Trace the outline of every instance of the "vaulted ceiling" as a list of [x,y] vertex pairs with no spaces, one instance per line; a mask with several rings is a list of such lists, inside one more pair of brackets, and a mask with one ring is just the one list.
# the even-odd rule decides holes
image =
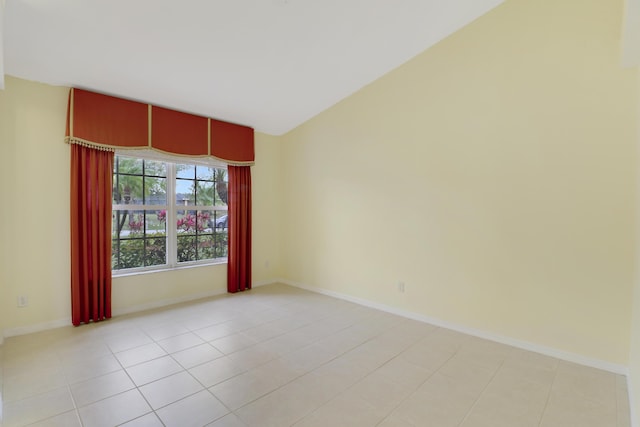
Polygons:
[[251,126],[259,131],[278,135],[288,131],[405,62],[500,4],[503,0],[85,0],[5,0],[3,29],[0,25],[0,35],[4,35],[4,60],[0,60],[6,74],[51,84],[79,87]]

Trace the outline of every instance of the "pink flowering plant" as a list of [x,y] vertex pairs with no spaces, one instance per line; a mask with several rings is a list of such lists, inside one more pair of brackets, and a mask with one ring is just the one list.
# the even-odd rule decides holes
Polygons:
[[[211,214],[205,211],[198,211],[194,214],[189,212],[176,220],[176,226],[179,233],[177,241],[177,245],[178,261],[182,262],[203,259],[207,259],[226,256],[227,236],[226,232],[218,232],[214,234],[209,234]],[[158,220],[162,222],[166,221],[166,211],[158,211]]]
[[143,215],[141,214],[137,214],[139,215],[130,215],[129,228],[131,233],[133,234],[140,233],[143,231],[144,223]]
[[[167,214],[166,210],[158,210],[154,217],[147,213],[145,226],[145,215],[141,213],[129,213],[128,234],[120,238],[114,238],[112,242],[112,264],[115,269],[119,269],[166,264],[166,228]],[[192,211],[191,213],[187,212],[176,220],[177,240],[177,257],[179,262],[218,258],[227,256],[227,230],[216,230],[212,227],[210,211]]]
[[[196,230],[199,232],[204,232],[208,225],[210,218],[210,212],[203,212],[199,211],[195,215],[188,213],[181,218],[177,219],[176,224],[178,231],[188,233],[192,233]],[[166,210],[162,210],[158,212],[157,217],[160,222],[166,222]]]

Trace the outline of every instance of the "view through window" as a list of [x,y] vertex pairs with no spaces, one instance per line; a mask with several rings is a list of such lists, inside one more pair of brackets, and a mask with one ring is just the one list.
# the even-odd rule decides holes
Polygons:
[[194,163],[177,163],[116,155],[114,162],[113,184],[112,231],[112,270],[169,268],[181,265],[224,261],[227,256],[228,234],[227,197],[228,185],[226,168]]

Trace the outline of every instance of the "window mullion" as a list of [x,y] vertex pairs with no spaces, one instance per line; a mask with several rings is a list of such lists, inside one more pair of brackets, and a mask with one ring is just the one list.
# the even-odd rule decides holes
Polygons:
[[166,224],[167,230],[167,264],[172,267],[177,266],[177,247],[176,226],[177,217],[175,199],[176,201],[176,187],[175,183],[176,175],[176,167],[175,163],[167,163],[167,220]]

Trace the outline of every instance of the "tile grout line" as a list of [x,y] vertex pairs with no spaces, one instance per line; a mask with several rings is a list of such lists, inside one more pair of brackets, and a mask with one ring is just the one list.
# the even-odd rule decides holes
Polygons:
[[[234,411],[229,408],[214,395],[209,389],[196,378],[178,361],[173,356],[174,353],[167,352],[167,354],[157,358],[151,359],[152,360],[156,360],[160,358],[168,356],[178,364],[182,368],[182,372],[186,372],[204,388],[197,392],[181,398],[162,407],[168,406],[171,404],[183,400],[200,392],[206,390],[215,398],[230,412],[227,413],[233,413],[237,416]],[[102,338],[101,340],[107,347],[112,355],[130,380],[134,384],[134,388],[140,393],[147,403],[151,409],[151,411],[157,415],[156,411],[148,401],[140,389],[141,386],[138,386],[133,379],[129,374],[127,370],[122,363],[117,357],[116,354],[110,346]],[[383,331],[344,352],[331,359],[315,368],[314,370],[319,368],[325,365],[347,353],[368,342],[383,334],[385,332],[393,328],[393,326],[389,326]],[[363,323],[366,319],[354,323],[338,330],[317,340],[313,341],[308,345],[302,348],[307,347],[316,343],[336,333],[344,331]],[[154,344],[160,345],[158,340],[156,340],[140,327],[137,327],[137,331],[142,333],[150,339]],[[275,391],[279,388],[282,387],[299,378],[313,371],[313,370],[298,376],[292,379],[292,380],[271,391]],[[292,330],[281,334],[273,338],[287,334],[310,324],[314,322],[310,322]],[[108,398],[122,394],[131,390],[126,390],[112,396],[108,396],[90,404],[96,403],[100,401],[108,399]],[[132,350],[141,347],[148,344],[142,344],[142,345],[130,348],[125,349],[117,353]],[[223,382],[248,372],[252,369],[245,371],[216,384],[224,383]],[[147,384],[167,378],[178,373],[174,373],[161,378],[159,378]],[[236,351],[228,354],[223,352],[218,349],[223,355],[222,357],[226,357],[241,350]],[[90,379],[98,378],[102,376],[108,375],[111,373],[106,373]],[[173,337],[185,334],[190,333],[195,333],[190,330],[190,332],[174,335]],[[279,358],[276,358],[257,366],[258,367],[270,362]],[[204,341],[208,344],[215,348],[211,341]],[[246,404],[248,404],[268,394],[267,392],[266,394],[259,397]],[[145,361],[131,366],[136,366],[147,362],[149,361]],[[149,414],[150,412],[147,413],[133,419],[136,419]],[[230,335],[234,335],[243,331],[240,330]],[[74,398],[74,406],[78,409],[76,404]],[[257,343],[247,348],[254,346],[261,342],[257,342]],[[321,318],[327,318],[331,316],[325,316]],[[67,379],[67,384],[70,389],[70,386]],[[173,338],[172,337],[164,338],[165,339]],[[193,346],[183,350],[195,347]],[[227,322],[222,322],[218,324],[226,323]],[[248,328],[243,330],[251,329],[251,327]],[[124,423],[131,421],[130,419]],[[166,350],[163,348],[164,352]],[[216,385],[215,383],[212,387]],[[268,339],[263,341],[267,341]]]
[[[130,375],[126,368],[115,354],[135,349],[148,345],[149,344],[144,344],[122,350],[119,352],[114,352],[110,345],[109,346],[104,337],[100,337],[100,342],[106,346],[113,357],[127,377],[133,385],[133,388],[119,392],[109,396],[104,397],[88,404],[84,407],[95,404],[113,397],[118,396],[136,389],[148,405],[151,411],[129,420],[124,421],[121,425],[134,420],[155,412],[155,411],[143,393],[141,392],[139,387]],[[79,383],[92,380],[112,374],[119,371],[115,371],[109,372],[78,382]],[[135,325],[136,331],[141,333],[151,339],[153,343],[158,343],[153,339],[143,330],[137,325]],[[84,425],[79,409],[76,404],[76,409],[78,413],[78,417],[82,425]],[[135,366],[146,362],[141,362],[131,366]],[[69,389],[72,385],[67,381]],[[75,399],[71,392],[73,400],[75,405]],[[159,358],[155,358],[150,360],[155,360]],[[161,419],[160,422],[164,425]]]
[[[228,410],[229,412],[211,421],[214,422],[231,412],[223,402],[210,392],[206,386],[201,382],[184,366],[173,356],[177,352],[171,353],[162,347],[159,342],[160,341],[189,333],[189,334],[193,334],[203,340],[205,344],[208,344],[224,355],[220,357],[226,357],[227,355],[209,342],[200,337],[195,331],[187,327],[188,332],[183,334],[179,334],[159,340],[156,340],[143,330],[143,331],[152,341],[166,352],[166,356],[161,356],[164,357],[168,356],[182,368],[181,372],[174,373],[158,379],[146,384],[151,384],[155,382],[183,372],[187,373],[192,378],[202,387],[202,389],[182,397],[155,410],[142,392],[136,384],[136,387],[151,409],[153,413],[163,426],[167,426],[157,413],[157,410],[164,408],[193,396],[203,391],[207,392]],[[228,322],[226,321],[222,322],[216,323],[198,329],[202,329]],[[179,351],[178,352],[193,348],[202,344],[197,344],[197,345],[185,348]],[[209,362],[205,362],[195,366],[199,366]],[[147,362],[142,362],[139,364],[146,363]],[[132,380],[135,386],[135,381]]]
[[551,398],[552,393],[554,386],[555,386],[559,371],[559,360],[556,360],[556,362],[554,372],[554,377],[550,387],[548,393],[543,410],[541,411],[540,418],[538,422],[538,427],[541,427],[542,423],[544,419],[544,416],[547,410],[548,405]]
[[[453,359],[458,352],[459,348],[451,354],[446,360],[441,363],[439,367],[430,373],[424,381],[417,385],[411,393],[410,393],[403,399],[391,410],[388,415],[382,419],[378,424],[378,425],[394,414],[399,407],[407,400],[412,396],[426,383],[445,365],[452,359]],[[402,352],[383,364],[381,367],[385,365],[395,359],[401,356],[401,354],[413,347],[417,345],[423,340],[429,336],[436,333],[441,327],[436,326],[431,332],[423,337],[417,342],[414,343]],[[407,361],[408,364],[419,366],[410,361]]]
[[[238,410],[249,405],[254,402],[264,397],[293,382],[298,379],[303,377],[337,359],[347,353],[381,335],[388,330],[393,328],[391,326],[386,330],[346,351],[330,359],[314,368],[310,371],[304,373],[296,377],[276,388],[244,404],[236,409]],[[309,347],[319,342],[328,337],[340,332],[342,332],[358,324],[362,323],[362,321],[358,321],[358,322],[336,331],[328,335],[314,341],[296,351]],[[300,418],[294,421],[294,424],[298,422],[307,416],[334,399],[330,399],[326,402],[325,402],[319,407],[306,414]],[[238,415],[234,411],[234,415],[241,419]],[[331,316],[327,316],[322,318],[327,318]],[[283,358],[281,356],[276,359]]]
[[[105,345],[120,367],[122,371],[123,370],[134,386],[134,388],[117,393],[111,396],[107,396],[84,406],[88,406],[107,399],[127,392],[131,390],[136,389],[142,396],[151,409],[151,412],[146,413],[140,416],[145,416],[152,412],[154,413],[156,412],[141,391],[140,388],[133,379],[128,372],[120,360],[119,360],[111,346],[107,343],[103,334],[100,334],[99,339],[101,344]],[[156,360],[160,358],[168,356],[178,364],[182,369],[182,371],[187,371],[191,377],[193,377],[199,383],[203,386],[203,390],[207,390],[213,397],[219,400],[215,395],[196,378],[179,362],[173,357],[173,353],[166,352],[166,351],[161,345],[160,347],[167,353],[160,357],[152,359],[150,360]],[[65,380],[67,390],[68,390],[74,406],[74,410],[76,411],[81,424],[84,424],[79,414],[79,409],[77,405],[76,401],[71,390],[71,384],[69,380],[68,376],[64,369],[62,368]],[[361,320],[349,325],[344,327],[333,332],[318,339],[313,341],[303,348],[310,346],[336,333],[344,331],[364,322]],[[152,343],[159,345],[159,341],[150,336],[140,325],[134,324],[136,332],[139,332],[146,336],[150,339]],[[285,332],[277,336],[287,335],[287,333],[292,332],[299,329],[318,321],[331,317],[331,315],[327,315],[320,317],[314,321],[300,325],[299,327],[287,332]],[[314,370],[336,359],[344,354],[373,339],[373,337],[366,341],[352,348],[319,366],[314,369]],[[98,378],[111,374],[118,371],[114,371],[112,372],[107,372],[97,376],[89,378],[85,380],[77,382],[79,383],[92,380]],[[131,350],[142,347],[148,344],[143,344],[141,345],[132,347],[121,350],[119,353]],[[227,354],[223,352],[218,349],[224,356],[221,357],[227,357],[231,354],[236,353],[237,351]],[[161,379],[167,378],[176,373],[157,379],[148,384],[150,384]],[[293,381],[298,378],[307,374],[306,373],[299,376],[284,384],[283,386]],[[176,402],[184,399],[197,393],[194,393],[177,400]],[[215,348],[211,341],[204,341],[208,344]],[[188,329],[189,332],[185,332],[184,334],[189,333],[195,333],[194,330]],[[147,362],[149,361],[144,361],[131,366],[136,366]],[[228,379],[230,379],[243,373],[249,372],[249,370],[233,376]],[[233,335],[243,332],[240,330],[229,335]],[[47,419],[60,415],[61,414],[57,414],[50,417],[44,418]],[[216,324],[212,324],[198,329],[202,329]],[[229,321],[218,322],[217,324],[221,324]],[[178,336],[183,334],[178,334],[173,336],[173,337]],[[242,330],[247,330],[251,328],[252,327],[247,328]],[[230,413],[234,413],[228,408]],[[253,345],[260,344],[258,342]],[[227,407],[221,402],[225,408]],[[124,423],[131,421],[130,419]],[[288,317],[285,316],[279,319]],[[265,364],[270,362],[268,360]],[[248,348],[253,347],[249,346]],[[262,366],[262,364],[258,366]],[[136,417],[135,419],[140,417]],[[391,327],[387,328],[390,329]]]
[[[141,391],[138,386],[120,360],[116,355],[112,348],[105,341],[104,343],[111,352],[112,355],[116,361],[120,366],[122,370],[127,376],[133,385],[135,390],[140,394],[151,410],[151,412],[143,414],[137,417],[119,424],[120,425],[142,417],[147,415],[150,413],[154,413],[159,421],[164,425],[161,419],[155,413],[155,411],[152,406],[148,401],[145,395]],[[155,343],[156,341],[151,338],[146,332],[136,325],[136,329],[141,332]],[[127,392],[131,390],[126,390],[111,396],[109,396],[98,401],[104,400]],[[138,348],[143,346],[147,344],[136,347],[131,348]],[[122,351],[127,351],[130,349],[126,349]]]
[[[316,301],[295,301],[288,304],[288,314],[282,317],[271,319],[275,314],[269,311],[278,309],[279,300],[274,298],[263,298],[255,302],[247,296],[244,301],[249,301],[249,306],[259,309],[260,313],[248,319],[244,319],[243,314],[237,310],[241,305],[233,305],[229,312],[233,312],[234,317],[244,328],[225,336],[241,335],[254,328],[259,328],[288,318],[295,319],[305,319],[306,323],[302,324],[295,324],[296,328],[262,339],[278,329],[269,329],[255,330],[252,336],[252,343],[246,347],[227,353],[218,350],[222,356],[195,365],[191,368],[187,368],[193,361],[217,355],[203,348],[201,353],[197,351],[183,357],[178,354],[204,344],[214,349],[218,348],[210,341],[206,341],[195,332],[207,326],[198,329],[187,328],[184,332],[157,340],[150,336],[155,319],[144,317],[129,319],[124,322],[114,324],[113,328],[107,324],[107,328],[85,329],[89,334],[82,333],[67,335],[56,335],[37,337],[35,341],[18,341],[11,348],[10,366],[17,368],[11,373],[26,374],[30,368],[36,372],[46,368],[46,375],[58,371],[63,375],[54,382],[62,388],[66,385],[66,390],[70,397],[73,410],[66,410],[38,421],[31,421],[36,423],[74,412],[80,425],[86,425],[80,416],[78,403],[83,397],[80,393],[77,400],[72,390],[76,388],[76,393],[81,392],[81,388],[75,386],[78,384],[114,374],[113,386],[125,381],[117,381],[120,374],[114,375],[121,370],[125,371],[126,378],[131,382],[132,388],[97,400],[83,407],[90,405],[127,392],[134,389],[141,395],[151,411],[121,423],[127,423],[142,417],[150,417],[151,413],[160,423],[164,424],[141,390],[142,387],[185,372],[200,385],[202,389],[174,401],[158,408],[159,410],[188,398],[204,390],[221,404],[227,413],[207,423],[216,423],[221,418],[231,414],[244,424],[244,419],[240,418],[236,412],[299,379],[317,371],[337,360],[342,360],[347,364],[337,363],[336,367],[348,368],[351,363],[365,367],[364,375],[361,375],[361,368],[348,377],[357,379],[353,381],[338,381],[339,387],[334,387],[337,391],[314,398],[313,402],[322,402],[318,406],[314,403],[309,412],[292,422],[297,423],[324,407],[337,398],[352,390],[359,383],[370,377],[384,366],[399,358],[412,348],[417,346],[439,330],[448,330],[443,327],[435,327],[426,333],[420,330],[408,329],[406,336],[394,338],[393,332],[401,323],[377,314],[378,310],[371,311],[354,309],[351,305],[326,305],[327,309],[321,316],[323,305],[318,305]],[[313,357],[313,350],[300,354],[310,354],[310,360],[304,365],[313,367],[308,370],[295,370],[287,369],[283,371],[283,378],[291,374],[295,376],[284,384],[279,384],[276,376],[273,384],[278,384],[276,388],[244,404],[234,411],[232,410],[213,393],[212,389],[215,385],[208,388],[194,376],[190,369],[200,366],[221,357],[230,358],[234,355],[247,350],[247,354],[237,357],[234,361],[248,361],[240,364],[249,368],[215,384],[220,384],[247,373],[257,370],[273,361],[280,360],[286,365],[288,361],[295,362],[295,357],[290,356],[301,350],[307,349],[313,346],[325,346],[327,351],[323,352],[325,356]],[[119,359],[117,355],[131,350],[140,349],[140,353],[130,355],[133,361],[137,357],[142,358],[149,351],[154,355],[156,349],[142,349],[147,344],[135,345],[142,340],[146,341],[145,337],[165,353],[161,357],[167,356],[179,367],[179,371],[160,377],[139,387],[122,363],[128,359]],[[447,371],[444,367],[457,355],[465,351],[465,345],[473,344],[465,339],[462,344],[452,342],[442,349],[449,349],[453,352],[438,352],[438,357],[433,359],[429,366],[429,372],[425,370],[420,372],[420,376],[429,375],[415,387],[410,387],[417,381],[406,381],[407,386],[403,392],[408,394],[395,405],[385,405],[385,408],[392,406],[387,413],[376,425],[380,425],[399,413],[398,409],[416,394],[424,384],[432,380],[435,374],[439,372],[444,376]],[[555,408],[553,396],[553,390],[557,390],[562,385],[559,381],[562,374],[558,369],[558,360],[555,360],[553,376],[546,374],[545,387],[542,392],[546,389],[547,395],[542,394],[538,405],[537,416],[530,419],[533,423],[538,418],[537,426],[547,425],[549,410]],[[493,363],[502,359],[498,366],[466,412],[459,411],[457,417],[463,415],[462,420],[456,425],[461,426],[470,419],[474,409],[480,408],[479,402],[482,397],[491,394],[488,390],[493,384],[500,384],[498,376],[502,370],[509,366],[509,357],[498,353]],[[170,354],[159,342],[190,333],[202,340],[201,344],[192,345]],[[6,357],[6,344],[0,348],[0,374],[2,378],[0,392],[8,391],[21,394],[34,388],[30,383],[17,383],[13,380],[10,391],[4,377]],[[169,319],[193,326],[198,324],[198,320],[207,321],[203,318],[199,319],[207,308],[198,306],[194,312],[190,313],[186,310],[182,310],[174,316],[169,315],[172,311],[167,311],[167,316],[162,317],[168,325]],[[406,369],[381,372],[385,378],[389,378],[394,381],[404,378],[404,373],[409,374],[413,370],[408,364]],[[617,395],[623,396],[622,390],[619,392],[616,382],[616,399],[615,403],[616,415],[609,418],[621,427],[621,417],[620,410],[622,402]],[[70,379],[83,377],[118,367],[120,368],[113,371],[100,374],[71,384]],[[413,351],[407,358],[406,363],[413,365],[420,366],[420,360],[413,358],[419,354]],[[191,340],[177,340],[173,342],[167,342],[168,348],[181,348],[180,343],[190,343]],[[362,398],[365,403],[376,402],[376,398],[369,399],[368,394],[356,393],[353,398]],[[52,381],[45,381],[43,376],[39,375],[37,384],[40,389],[44,389]],[[287,335],[292,334],[291,338],[262,347],[260,345]],[[277,356],[273,358],[262,357],[263,351],[268,352],[268,348],[275,349]],[[49,352],[57,358],[54,362],[49,356],[42,360],[37,354],[44,351]],[[336,380],[341,375],[342,369],[322,371],[333,377],[337,375]],[[255,427],[263,421],[252,416],[251,420],[256,421],[250,425]],[[132,344],[136,346],[116,352],[113,350]],[[48,392],[38,392],[18,400],[23,400]],[[136,363],[135,366],[155,360],[160,357],[153,357],[152,359]],[[378,349],[378,345],[394,347],[390,350]],[[303,315],[312,307],[317,307],[307,316]],[[376,353],[368,356],[366,350],[370,348]],[[116,360],[116,364],[112,364],[108,359],[109,355]],[[232,342],[224,344],[230,348],[237,347]],[[308,342],[303,338],[307,335],[314,338]],[[245,320],[255,324],[246,328]],[[308,334],[301,332],[296,332],[308,327]],[[231,319],[226,321],[212,324],[211,326],[232,321]],[[83,352],[87,352],[88,358],[81,358]],[[446,357],[448,353],[448,357],[444,362],[440,362],[442,356]],[[328,412],[323,415],[333,416],[335,412]],[[286,319],[282,324],[283,329],[287,327]],[[266,294],[267,297],[275,297],[277,294]],[[185,360],[185,365],[179,362],[178,358]],[[106,378],[102,383],[106,384],[111,379]],[[330,333],[317,333],[330,329]],[[244,345],[244,340],[240,340],[237,344]],[[156,336],[161,336],[163,332],[159,330]],[[321,364],[316,364],[316,360],[322,360]],[[324,323],[328,328],[319,327]],[[428,345],[424,350],[431,351]],[[251,390],[260,391],[260,387]],[[80,365],[76,370],[74,364]],[[265,322],[259,319],[270,319]],[[28,407],[35,409],[34,404]],[[124,336],[130,332],[132,336]],[[113,391],[117,388],[109,386]],[[353,352],[352,356],[344,357]],[[20,358],[26,358],[20,363]],[[270,372],[264,369],[260,372]],[[312,385],[311,381],[304,382]],[[64,393],[59,389],[58,394]],[[364,350],[358,352],[359,347]],[[211,318],[217,317],[214,313]],[[380,341],[373,343],[381,337]],[[103,346],[108,347],[102,351]],[[91,360],[96,360],[92,365]],[[125,376],[118,379],[124,380]],[[402,419],[409,424],[414,424]],[[17,420],[21,419],[19,414]]]
[[[388,418],[392,416],[402,404],[412,396],[426,383],[445,365],[452,359],[455,357],[459,350],[459,348],[454,352],[436,369],[427,376],[427,378],[415,387],[416,388],[403,399],[391,410],[388,415],[382,419],[377,425],[383,422]],[[438,329],[444,329],[436,326],[430,334],[425,335],[420,341],[430,335],[435,333]],[[381,367],[401,356],[399,354],[385,363]],[[419,344],[417,342],[408,347],[410,348]],[[407,361],[407,363],[414,365],[411,361]],[[407,348],[405,351],[409,349]],[[410,423],[406,421],[404,422]]]
[[503,359],[485,386],[466,413],[465,415],[458,425],[458,427],[462,426],[478,403],[478,402],[484,394],[497,375],[499,371],[504,365],[506,359]]

